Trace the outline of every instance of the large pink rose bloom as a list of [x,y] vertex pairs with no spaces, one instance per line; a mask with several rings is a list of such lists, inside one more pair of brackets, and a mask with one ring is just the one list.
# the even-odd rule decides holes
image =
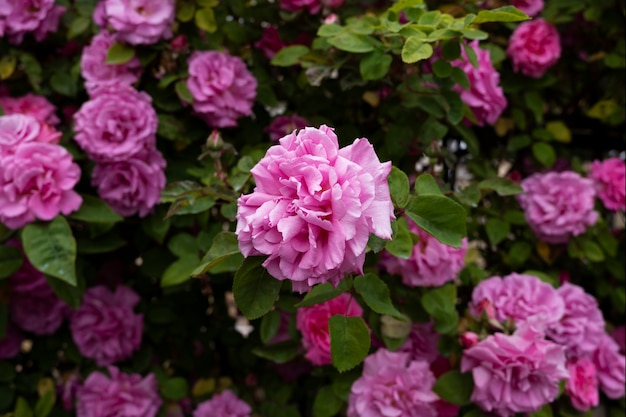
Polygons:
[[583,357],[571,359],[567,365],[569,376],[565,386],[565,391],[569,396],[574,407],[581,412],[586,412],[592,407],[598,406],[599,400],[599,384],[597,379],[595,366],[590,359]]
[[440,286],[455,279],[460,270],[464,267],[464,258],[467,251],[467,238],[463,239],[461,248],[455,248],[441,243],[435,238],[424,231],[411,220],[407,219],[410,231],[418,235],[419,239],[415,245],[409,258],[403,259],[396,257],[385,251],[381,256],[381,265],[391,274],[397,274],[402,276],[402,281],[405,285],[413,287],[430,286]]
[[200,403],[193,413],[193,417],[215,417],[219,416],[238,417],[250,417],[252,410],[248,404],[240,399],[230,390],[226,390],[221,393],[213,395],[210,400]]
[[82,355],[90,359],[94,359],[99,366],[106,366],[130,357],[140,346],[143,329],[143,315],[134,313],[133,309],[141,299],[132,289],[119,285],[113,293],[104,286],[98,286],[88,289],[85,293],[81,307],[71,316],[70,327],[73,339]]
[[294,114],[293,115],[281,116],[276,117],[269,126],[268,126],[263,130],[268,133],[271,140],[275,142],[284,136],[289,134],[296,130],[305,128],[309,123],[306,119]]
[[496,333],[464,351],[461,363],[461,372],[472,372],[475,386],[470,400],[484,410],[501,417],[513,416],[517,413],[532,413],[538,411],[542,406],[555,400],[559,392],[559,382],[569,377],[566,367],[564,347],[537,337],[529,337],[520,334],[508,335],[501,333]]
[[[22,42],[25,34],[29,33],[33,33],[36,40],[40,42],[46,37],[48,33],[55,32],[58,26],[59,20],[65,11],[65,7],[55,4],[55,0],[14,0],[5,2],[0,1],[0,37],[4,24],[4,33],[7,34],[11,43],[18,44]],[[1,21],[4,15],[4,23]]]
[[23,334],[10,322],[7,322],[4,338],[0,338],[0,360],[10,359],[18,355],[20,351],[22,342],[24,338]]
[[513,273],[502,278],[496,276],[482,281],[474,288],[470,305],[470,312],[476,317],[480,316],[486,307],[488,312],[493,311],[496,320],[503,322],[511,318],[518,325],[528,322],[532,318],[537,323],[548,325],[556,323],[562,318],[565,312],[565,303],[557,291],[549,284],[543,282],[535,276]]
[[534,174],[521,182],[524,193],[517,196],[518,201],[524,212],[526,220],[537,237],[545,242],[557,244],[566,243],[572,236],[576,236],[585,232],[587,228],[595,223],[599,215],[594,209],[595,191],[593,181],[583,178],[572,170],[564,172],[552,172]]
[[57,125],[60,121],[56,114],[56,107],[49,102],[45,97],[36,95],[30,93],[20,97],[0,96],[0,105],[6,115],[21,114],[31,116],[41,123],[45,123],[51,125]]
[[544,0],[511,0],[511,5],[512,5],[520,10],[530,16],[534,16],[538,14],[543,10],[544,6]]
[[601,311],[595,298],[586,292],[579,286],[568,283],[564,283],[561,287],[557,289],[557,292],[564,302],[565,307],[564,314],[560,320],[550,325],[547,329],[547,335],[552,339],[568,348],[568,352],[577,355],[583,355],[592,353],[597,347],[604,334],[605,322]]
[[370,232],[383,239],[391,239],[391,221],[394,217],[387,179],[391,169],[391,162],[381,163],[372,146],[365,138],[355,140],[352,145],[339,149],[337,138],[332,128],[323,125],[319,128],[307,128],[283,137],[278,145],[272,146],[263,158],[251,171],[256,183],[254,193],[242,196],[238,201],[237,228],[239,247],[244,256],[270,255],[263,264],[274,277],[281,280],[291,279],[294,290],[303,292],[318,283],[329,282],[337,285],[345,273],[362,273],[366,247]]
[[104,5],[102,10],[104,18],[110,27],[116,31],[116,39],[129,44],[153,44],[162,39],[169,39],[172,35],[171,27],[175,18],[175,0],[103,0]]
[[326,302],[307,307],[299,308],[297,312],[296,323],[296,327],[303,335],[302,341],[303,345],[306,350],[306,358],[316,365],[324,365],[332,363],[330,348],[330,337],[328,321],[333,315],[352,316],[361,316],[363,311],[359,304],[347,293],[343,293],[337,297]]
[[154,206],[160,202],[160,192],[165,187],[166,181],[164,170],[167,163],[158,150],[147,150],[124,161],[110,162],[105,162],[97,164],[92,173],[92,183],[98,190],[99,196],[113,208],[119,214],[126,217],[137,214],[141,217],[148,215]]
[[622,211],[626,210],[626,165],[624,161],[616,157],[607,159],[603,161],[594,161],[591,165],[591,171],[588,177],[594,181],[599,199],[603,202],[604,206],[608,209],[616,212],[620,210]]
[[597,376],[602,390],[610,399],[618,399],[625,396],[626,368],[626,357],[619,352],[619,346],[609,335],[605,334],[600,339],[597,350],[592,354],[592,359],[597,371]]
[[507,106],[507,101],[500,85],[500,76],[493,66],[489,52],[480,48],[478,41],[474,41],[469,44],[476,52],[478,64],[478,68],[476,68],[470,63],[464,50],[462,51],[463,58],[453,61],[452,65],[460,68],[465,72],[469,80],[470,88],[471,89],[467,90],[458,85],[453,88],[459,93],[463,101],[473,112],[477,120],[478,125],[482,126],[485,122],[491,125],[495,124]]
[[249,71],[241,58],[216,51],[197,51],[189,58],[188,65],[189,77],[186,82],[193,99],[192,105],[196,113],[206,121],[210,126],[219,128],[236,126],[238,118],[251,115],[254,102],[256,95],[257,81]]
[[141,71],[141,65],[137,57],[134,57],[129,61],[123,64],[106,64],[106,58],[108,50],[115,42],[115,36],[104,30],[92,38],[91,43],[83,49],[81,60],[81,75],[86,80],[85,87],[89,93],[100,87],[110,85],[131,85],[138,79]]
[[36,219],[51,220],[61,213],[66,215],[78,209],[82,203],[82,199],[73,189],[80,177],[80,169],[73,161],[70,153],[61,146],[46,143],[30,142],[19,145],[11,156],[0,158],[0,222],[12,229],[20,228]]
[[507,52],[512,61],[514,70],[530,77],[539,78],[552,66],[557,62],[561,54],[560,36],[554,26],[542,19],[535,19],[535,20],[524,22],[519,25],[510,37]]
[[77,396],[78,400],[76,409],[77,417],[155,417],[162,403],[158,391],[157,382],[153,373],[143,377],[138,374],[123,374],[115,367],[109,366],[108,370],[109,376],[99,372],[92,372],[78,391]]
[[348,417],[434,417],[438,415],[434,404],[439,398],[432,390],[436,380],[427,362],[419,360],[411,360],[409,353],[391,352],[385,349],[380,349],[375,353],[365,358],[362,376],[353,383],[349,398]]
[[156,134],[158,123],[157,115],[151,104],[151,98],[147,93],[137,91],[130,87],[98,89],[91,99],[83,104],[78,112],[74,114],[75,122],[75,140],[91,159],[101,162],[122,161],[145,150],[154,148],[156,141]]
[[34,142],[57,144],[62,134],[46,124],[39,123],[33,116],[19,114],[4,116],[0,116],[0,156],[5,155],[13,155],[17,149],[18,145],[23,143]]

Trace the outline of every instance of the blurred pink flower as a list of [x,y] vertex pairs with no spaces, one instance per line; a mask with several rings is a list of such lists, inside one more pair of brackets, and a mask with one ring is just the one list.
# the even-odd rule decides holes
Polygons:
[[10,359],[16,356],[20,353],[21,345],[24,338],[23,334],[9,321],[6,326],[5,330],[5,334],[3,338],[0,338],[0,360]]
[[7,157],[14,154],[20,144],[32,142],[49,143],[56,144],[61,136],[61,133],[56,131],[48,125],[38,122],[34,117],[21,114],[14,114],[6,116],[0,116],[0,156],[4,155]]
[[274,26],[271,26],[264,28],[261,38],[255,42],[254,46],[262,51],[265,56],[271,60],[275,55],[278,51],[287,45],[281,38],[277,28]]
[[0,96],[0,106],[6,115],[21,114],[34,117],[38,122],[53,125],[57,125],[60,121],[56,114],[56,107],[49,102],[45,97],[36,95],[31,93],[18,97]]
[[591,171],[588,177],[594,181],[598,196],[606,208],[615,212],[626,210],[626,165],[624,161],[619,158],[609,158],[601,162],[596,160],[591,165]]
[[622,325],[613,329],[611,335],[618,345],[620,350],[620,353],[624,354],[626,351],[626,326]]
[[248,404],[240,399],[230,390],[226,390],[220,393],[214,394],[210,399],[199,404],[193,413],[193,417],[215,417],[219,416],[238,417],[250,417],[252,410]]
[[530,16],[534,16],[538,14],[543,10],[544,6],[544,0],[511,0],[511,5],[512,5],[520,10]]
[[280,0],[280,7],[285,10],[292,12],[297,12],[307,10],[311,14],[317,14],[321,10],[322,6],[322,0]]
[[135,45],[142,44],[153,44],[162,39],[168,39],[172,37],[172,25],[175,19],[175,0],[103,0],[102,9],[96,9],[97,15],[93,18],[102,23],[106,22],[115,32],[115,38],[122,42]]
[[46,37],[48,33],[55,32],[57,29],[60,17],[65,13],[65,7],[55,4],[55,0],[20,0],[6,1],[0,1],[0,36],[5,34],[8,35],[9,41],[14,44],[20,44],[27,33],[33,33],[36,40],[40,42]]
[[605,334],[600,339],[597,350],[592,354],[592,360],[596,368],[598,380],[602,390],[610,399],[618,399],[625,396],[626,368],[626,357],[619,352],[619,346],[609,335]]
[[430,364],[436,360],[439,356],[438,344],[440,336],[435,330],[433,324],[430,322],[422,323],[417,322],[413,323],[408,337],[404,344],[398,351],[409,353],[412,360],[423,360]]
[[542,19],[536,19],[534,20],[521,23],[514,31],[509,40],[509,45],[507,49],[507,54],[511,59],[513,66],[515,72],[519,72],[530,77],[539,78],[552,66],[560,59],[561,52],[560,37],[556,28],[546,21]]
[[596,369],[593,363],[587,357],[574,358],[568,362],[567,367],[570,375],[565,386],[565,391],[570,397],[573,406],[578,410],[582,412],[586,412],[592,407],[598,406],[599,400],[599,384],[596,375]]
[[309,123],[306,119],[295,114],[285,116],[279,116],[274,119],[271,124],[263,130],[268,133],[270,140],[276,142],[281,138],[293,132],[293,131],[305,128]]

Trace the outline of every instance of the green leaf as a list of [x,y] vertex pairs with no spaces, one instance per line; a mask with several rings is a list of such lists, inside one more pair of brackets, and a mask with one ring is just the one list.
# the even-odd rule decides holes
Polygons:
[[556,160],[556,154],[554,148],[550,144],[543,142],[537,142],[532,145],[532,150],[533,154],[537,160],[544,166],[549,168],[553,165]]
[[518,184],[507,178],[496,177],[483,180],[478,185],[479,189],[484,190],[491,190],[495,191],[498,195],[503,196],[507,196],[516,195],[522,193],[523,191],[522,187]]
[[202,264],[196,268],[192,273],[193,276],[197,276],[207,272],[212,268],[221,263],[231,256],[240,253],[239,249],[237,236],[234,232],[224,231],[217,234],[213,239],[211,247],[202,259]]
[[78,89],[77,78],[68,72],[59,70],[54,72],[50,79],[50,85],[54,91],[62,95],[70,97],[75,97],[77,93]]
[[524,101],[528,109],[530,109],[533,113],[535,118],[538,123],[542,123],[543,119],[544,109],[544,102],[540,94],[536,91],[529,91],[524,94]]
[[585,258],[592,262],[601,262],[605,260],[605,256],[604,253],[598,244],[586,238],[582,238],[579,242],[583,252]]
[[123,221],[123,217],[114,212],[104,201],[96,197],[88,195],[82,195],[83,201],[79,210],[72,213],[68,216],[71,219],[83,221],[89,223],[114,223]]
[[173,401],[178,401],[186,397],[189,391],[189,387],[187,382],[185,378],[179,377],[173,377],[165,380],[160,386],[160,391],[164,398]]
[[212,8],[201,8],[196,10],[194,18],[196,26],[200,29],[205,31],[208,33],[214,33],[217,29],[217,23],[214,12]]
[[448,90],[444,90],[442,93],[445,99],[449,108],[447,112],[447,117],[449,122],[456,125],[462,121],[464,117],[465,106],[460,96],[457,92]]
[[413,251],[414,242],[406,220],[405,218],[400,218],[396,221],[397,229],[392,240],[387,243],[385,247],[390,254],[402,259],[408,259]]
[[340,315],[335,315],[330,318],[328,323],[329,327],[332,363],[339,372],[344,372],[353,368],[360,364],[368,354],[370,346],[370,334],[368,329],[361,317],[348,317]]
[[435,320],[435,328],[439,333],[446,334],[451,334],[455,332],[457,328],[459,317],[455,307],[457,295],[457,290],[455,286],[451,284],[447,284],[441,287],[431,289],[424,293],[421,299],[422,306]]
[[267,346],[260,346],[252,349],[253,354],[262,358],[270,360],[276,363],[285,363],[295,358],[298,355],[300,344],[294,341],[284,341],[286,342],[281,342]]
[[373,42],[373,38],[366,35],[355,34],[348,32],[343,32],[335,36],[327,38],[329,43],[339,49],[344,51],[356,53],[366,53],[374,50]]
[[388,182],[390,194],[394,203],[399,207],[404,208],[408,202],[409,194],[410,193],[409,182],[407,175],[401,170],[393,165],[391,172],[388,178]]
[[414,187],[417,194],[420,195],[427,194],[444,196],[440,189],[436,181],[432,175],[427,173],[423,173],[416,179]]
[[0,246],[0,279],[7,278],[12,275],[18,270],[19,270],[23,263],[23,258],[22,251],[16,247],[10,246]]
[[518,267],[524,264],[530,255],[532,251],[532,245],[525,241],[515,241],[512,245],[509,251],[508,256],[506,259],[507,264],[514,268]]
[[49,275],[45,275],[46,280],[57,296],[64,301],[71,307],[75,309],[79,308],[82,302],[83,295],[86,288],[85,278],[79,274],[76,286],[71,285],[64,281]]
[[135,55],[135,51],[132,46],[131,46],[118,42],[113,43],[107,52],[105,63],[110,65],[119,64],[123,64],[129,62]]
[[506,238],[510,231],[510,225],[508,222],[495,218],[489,218],[486,223],[485,227],[488,238],[491,245],[496,246]]
[[260,330],[260,336],[262,343],[266,344],[276,335],[279,329],[281,321],[281,315],[278,310],[273,310],[268,313],[261,319]]
[[420,25],[431,26],[436,26],[440,23],[442,19],[442,15],[440,11],[436,10],[433,11],[429,11],[422,14],[419,18],[417,23]]
[[462,69],[457,67],[453,67],[451,73],[452,78],[456,84],[457,84],[461,87],[466,90],[470,90],[470,84],[469,79],[467,75]]
[[31,54],[24,52],[19,55],[19,59],[22,66],[26,74],[31,85],[36,92],[40,92],[40,85],[43,79],[43,70],[40,64],[35,57]]
[[530,17],[516,8],[512,6],[505,6],[490,10],[483,10],[479,11],[476,17],[473,21],[474,24],[478,24],[488,22],[518,22],[532,19]]
[[195,2],[186,0],[176,2],[176,17],[179,21],[183,22],[187,22],[191,20],[194,16],[196,8]]
[[56,394],[54,390],[48,390],[39,398],[35,405],[34,413],[35,417],[47,417],[51,412],[56,400]]
[[14,411],[13,416],[14,417],[34,417],[33,411],[31,409],[27,401],[22,397],[18,397]]
[[388,72],[393,59],[391,56],[378,50],[374,50],[363,58],[360,63],[360,73],[363,80],[377,80],[383,78]]
[[345,277],[335,289],[330,283],[326,283],[315,285],[309,293],[307,293],[303,300],[295,305],[295,307],[309,307],[313,305],[325,302],[334,298],[352,287],[352,279]]
[[175,261],[166,268],[161,278],[161,286],[164,287],[172,286],[181,284],[191,279],[191,275],[197,266],[199,257],[191,255],[187,255]]
[[436,76],[440,78],[445,78],[451,76],[452,70],[452,65],[448,62],[444,60],[437,60],[432,66],[433,71]]
[[461,52],[460,45],[458,41],[448,41],[443,44],[442,50],[442,54],[445,59],[451,61],[457,59],[461,56]]
[[79,16],[73,20],[68,29],[67,34],[67,39],[69,40],[75,38],[84,32],[88,29],[91,23],[91,19],[87,17]]
[[313,417],[333,417],[340,411],[344,403],[342,399],[336,395],[332,385],[321,387],[315,397],[313,405]]
[[383,280],[374,274],[370,273],[361,276],[355,277],[354,286],[368,306],[374,311],[380,314],[390,315],[399,319],[404,319],[404,315],[397,310],[391,301],[389,289]]
[[460,204],[444,196],[427,194],[415,197],[412,197],[406,209],[406,215],[414,221],[415,223],[442,243],[458,248],[462,246],[462,238],[466,236],[466,211]]
[[423,123],[418,132],[418,136],[423,144],[429,145],[433,141],[440,140],[445,136],[448,131],[448,127],[437,120],[437,118],[431,116]]
[[183,101],[188,103],[192,103],[194,100],[192,95],[188,88],[186,80],[179,80],[175,85],[175,90],[179,98]]
[[550,404],[546,404],[538,411],[537,412],[528,414],[529,417],[553,417],[553,415],[552,408]]
[[299,58],[309,52],[309,48],[303,45],[293,45],[282,48],[272,59],[270,64],[277,66],[285,66],[283,67],[294,65],[299,62]]
[[422,42],[422,40],[416,37],[412,36],[407,38],[402,48],[401,55],[403,62],[408,63],[413,63],[430,58],[433,53],[433,49],[431,45],[427,43]]
[[46,223],[32,223],[25,226],[22,233],[22,240],[25,252],[27,257],[33,266],[45,274],[53,276],[62,280],[75,287],[77,281],[75,268],[76,256],[76,243],[70,227],[63,216],[58,216],[50,222]]
[[572,138],[572,135],[570,130],[567,126],[563,121],[551,121],[546,124],[546,130],[551,133],[552,137],[556,140],[560,142],[567,143],[571,142]]
[[453,404],[464,406],[471,403],[470,397],[474,388],[474,381],[471,373],[462,373],[456,369],[442,374],[437,380],[432,390],[442,399]]
[[[474,49],[470,44],[464,42],[463,46],[467,59],[471,64],[474,68],[478,68],[478,60],[477,55]],[[468,87],[463,87],[468,89],[470,88]]]
[[262,265],[266,257],[248,257],[242,264],[235,274],[233,288],[234,295],[237,306],[250,321],[261,317],[271,310],[278,295],[282,282],[272,277]]
[[325,24],[321,26],[320,27],[317,32],[317,35],[321,37],[326,37],[335,36],[340,34],[345,31],[345,28],[336,24]]

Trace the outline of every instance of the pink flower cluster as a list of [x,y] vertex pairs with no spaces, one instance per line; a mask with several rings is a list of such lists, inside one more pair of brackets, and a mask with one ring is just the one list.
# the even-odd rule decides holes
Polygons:
[[539,78],[543,76],[545,72],[557,62],[561,54],[560,35],[554,26],[542,19],[536,19],[531,21],[521,23],[515,30],[510,38],[507,53],[512,60],[514,71],[519,72],[530,77]]
[[240,417],[250,417],[252,410],[248,404],[240,399],[230,390],[226,390],[218,394],[214,394],[211,399],[200,403],[193,413],[193,417],[210,417],[217,416]]
[[254,102],[256,95],[257,81],[249,71],[241,58],[217,51],[197,51],[188,59],[189,75],[187,86],[193,98],[192,106],[194,110],[209,126],[219,128],[236,126],[238,118],[251,115]]
[[371,232],[383,239],[391,239],[391,220],[395,218],[387,181],[392,164],[380,162],[371,144],[365,138],[355,140],[352,145],[339,149],[337,137],[332,128],[323,125],[319,129],[309,127],[286,136],[268,150],[265,156],[251,171],[256,183],[255,192],[238,198],[237,229],[240,250],[244,256],[269,255],[263,264],[272,276],[280,280],[291,279],[293,289],[302,292],[307,291],[316,283],[330,282],[337,286],[345,273],[362,272],[367,242]]
[[598,197],[602,202],[606,208],[615,212],[626,210],[626,164],[622,159],[616,157],[609,158],[601,162],[596,160],[591,165],[591,171],[587,177],[594,181]]
[[465,89],[458,85],[455,86],[455,90],[460,94],[462,100],[473,112],[476,118],[478,125],[482,126],[485,122],[491,125],[495,124],[507,106],[507,101],[500,85],[500,76],[493,66],[489,51],[480,48],[478,41],[474,41],[469,44],[476,52],[478,64],[478,68],[474,67],[467,58],[467,55],[463,49],[462,58],[452,62],[453,65],[463,70],[469,79],[470,89]]
[[271,141],[275,142],[284,136],[289,134],[296,130],[302,129],[309,125],[309,123],[306,119],[295,114],[291,115],[281,116],[275,118],[269,126],[264,129],[269,136]]
[[338,8],[343,4],[343,0],[280,0],[280,6],[285,10],[292,12],[297,12],[306,10],[311,14],[318,14],[322,7],[333,8]]
[[530,16],[534,16],[538,14],[543,10],[544,6],[544,0],[511,0],[511,5],[512,5],[520,10]]
[[595,223],[599,215],[594,209],[595,188],[592,180],[586,179],[571,170],[563,172],[552,172],[534,174],[520,182],[525,193],[516,196],[524,212],[526,220],[537,237],[545,242],[557,244],[566,243],[572,237],[584,233],[587,228]]
[[343,293],[337,297],[328,301],[308,307],[299,308],[297,312],[296,322],[296,326],[303,336],[302,342],[306,352],[305,356],[315,365],[324,365],[332,363],[330,345],[329,321],[331,317],[335,315],[349,316],[361,316],[363,311],[359,304],[348,293]]
[[418,236],[419,240],[415,245],[409,258],[405,260],[394,256],[385,251],[381,256],[380,263],[389,274],[398,274],[402,276],[402,281],[405,285],[413,287],[428,286],[440,286],[454,279],[459,272],[464,266],[464,258],[467,251],[467,239],[463,239],[462,247],[457,249],[441,243],[424,231],[411,220],[407,219],[409,230]]
[[20,44],[27,33],[32,33],[37,41],[42,41],[50,33],[56,32],[59,22],[60,17],[65,13],[65,7],[55,4],[55,0],[0,0],[0,38],[7,36],[10,42],[14,44]]

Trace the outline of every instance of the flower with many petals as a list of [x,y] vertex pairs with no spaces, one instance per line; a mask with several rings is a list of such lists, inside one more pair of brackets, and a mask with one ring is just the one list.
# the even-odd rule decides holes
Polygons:
[[27,33],[32,33],[37,41],[41,42],[48,34],[57,30],[59,20],[66,10],[65,7],[55,4],[55,0],[20,0],[6,1],[0,1],[0,37],[4,34],[8,35],[9,41],[15,44],[20,44]]
[[578,357],[569,361],[567,365],[569,376],[565,386],[565,391],[570,397],[573,406],[578,410],[582,412],[586,412],[592,407],[598,406],[599,400],[599,385],[596,373],[595,365],[586,357]]
[[619,352],[619,345],[607,334],[603,334],[598,344],[598,347],[592,355],[592,360],[596,368],[598,380],[602,390],[610,399],[618,399],[625,396],[626,370],[626,357]]
[[175,17],[175,0],[103,0],[103,5],[99,11],[100,15],[98,21],[105,22],[115,31],[116,40],[134,45],[143,44],[153,44],[162,39],[169,39],[172,35],[172,27]]
[[45,97],[36,95],[30,93],[23,96],[18,97],[0,96],[0,106],[6,115],[19,114],[31,116],[35,118],[38,122],[56,126],[60,121],[56,114],[56,107],[48,101]]
[[588,177],[594,181],[596,188],[598,197],[602,202],[606,208],[615,212],[626,210],[626,164],[622,159],[615,157],[601,161],[594,161],[591,165],[591,171]]
[[560,37],[558,32],[555,27],[543,19],[536,19],[531,21],[521,23],[512,34],[509,40],[509,45],[507,49],[507,54],[511,59],[513,66],[515,72],[519,72],[530,77],[539,78],[560,59],[561,52]]
[[226,390],[218,394],[214,394],[210,399],[199,404],[193,413],[193,417],[218,417],[222,416],[235,417],[250,417],[252,410],[248,404],[240,399],[230,390]]

